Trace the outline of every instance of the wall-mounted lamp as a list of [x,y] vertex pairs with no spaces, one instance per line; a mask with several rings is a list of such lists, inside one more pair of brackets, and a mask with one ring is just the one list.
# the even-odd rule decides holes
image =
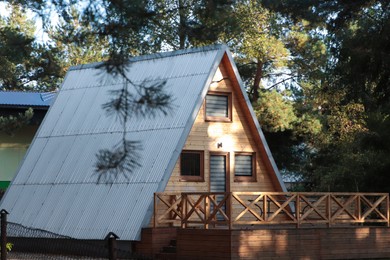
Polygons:
[[222,142],[218,143],[217,144],[217,148],[222,148],[223,144],[222,146]]

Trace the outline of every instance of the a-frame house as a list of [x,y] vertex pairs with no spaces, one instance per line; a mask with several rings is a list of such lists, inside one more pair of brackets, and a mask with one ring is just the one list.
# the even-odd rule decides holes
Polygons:
[[[389,239],[389,194],[309,194],[287,193],[247,95],[232,56],[225,45],[216,45],[207,47],[143,56],[131,59],[125,73],[125,77],[107,73],[101,63],[72,67],[67,74],[55,100],[39,129],[15,177],[0,203],[0,208],[9,212],[8,221],[78,239],[101,240],[113,231],[122,241],[141,241],[131,243],[136,251],[155,257],[163,237],[169,238],[171,234],[168,229],[176,229],[179,259],[213,259],[217,256],[230,259],[246,258],[251,259],[283,256],[287,259],[317,259],[330,256],[350,256],[351,250],[365,250],[372,246],[376,251],[368,256],[389,256],[390,252],[386,244],[377,243],[377,237]],[[130,174],[120,174],[110,183],[99,182],[95,168],[99,151],[112,148],[122,140],[124,132],[123,123],[107,114],[102,105],[108,102],[112,91],[122,89],[128,78],[134,84],[157,85],[164,81],[164,90],[172,96],[172,111],[166,115],[139,117],[131,117],[126,124],[126,138],[141,142],[139,166]],[[298,229],[254,228],[272,224],[289,224]],[[386,225],[386,228],[372,227],[368,230],[355,224],[364,222]],[[323,229],[338,224],[356,228]],[[341,231],[347,244],[336,241]],[[327,254],[326,248],[336,246],[336,252]],[[298,228],[305,225],[309,227],[310,231]],[[363,240],[367,247],[360,247]],[[316,230],[315,224],[323,225]],[[302,235],[308,238],[301,241]]]
[[192,191],[204,192],[211,191],[284,191],[284,187],[244,88],[231,54],[225,45],[207,47],[138,57],[131,60],[126,76],[136,83],[144,82],[151,83],[165,81],[166,92],[172,95],[174,110],[166,116],[135,118],[127,124],[128,139],[140,141],[142,145],[140,167],[127,177],[119,176],[112,184],[97,184],[97,176],[95,172],[96,155],[100,149],[111,148],[120,141],[123,130],[121,125],[115,118],[107,116],[101,105],[110,100],[109,91],[121,88],[125,81],[122,77],[107,74],[98,63],[72,67],[67,74],[56,99],[44,120],[17,174],[0,205],[10,213],[9,221],[81,239],[102,239],[111,231],[124,240],[139,240],[141,228],[150,224],[153,208],[153,193],[171,191],[177,192]]

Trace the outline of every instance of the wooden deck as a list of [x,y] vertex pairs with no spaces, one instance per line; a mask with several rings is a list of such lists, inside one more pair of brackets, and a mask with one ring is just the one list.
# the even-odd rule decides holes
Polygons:
[[280,225],[292,226],[298,228],[304,227],[323,226],[331,227],[338,226],[377,225],[389,226],[389,195],[385,193],[292,193],[270,192],[245,192],[211,193],[155,193],[153,227],[175,226],[183,228],[200,227],[205,229],[214,228],[241,229],[249,226]]
[[[272,228],[250,229],[211,229],[189,228],[185,229],[179,228],[147,228],[142,231],[142,240],[136,244],[136,252],[154,259],[261,259],[265,260],[278,259],[303,259],[307,260],[328,259],[390,259],[390,229],[386,227],[367,227],[359,226],[355,227],[307,228],[284,228],[277,225]],[[172,240],[176,240],[174,253],[166,254],[162,253]]]
[[378,258],[382,259],[390,257],[390,233],[388,228],[372,227],[359,227],[357,228],[322,228],[300,229],[282,229],[284,228],[270,229],[240,230],[226,230],[178,229],[177,240],[177,259],[314,259],[373,259]]
[[[143,230],[141,241],[136,244],[137,251],[156,259],[390,259],[389,195],[384,193],[291,193],[269,192],[246,192],[212,193],[156,193],[154,200],[154,214],[152,227]],[[162,254],[160,250],[175,240],[175,253]]]
[[[156,259],[390,259],[389,195],[384,193],[291,193],[269,192],[246,192],[212,193],[155,193],[153,227],[142,230],[141,242],[137,242],[136,251]],[[162,248],[175,244],[174,253],[162,253]]]

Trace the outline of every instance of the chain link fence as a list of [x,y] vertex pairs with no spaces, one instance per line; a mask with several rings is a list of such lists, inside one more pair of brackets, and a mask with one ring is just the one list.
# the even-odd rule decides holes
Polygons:
[[74,259],[147,259],[147,258],[136,254],[131,250],[131,246],[129,242],[125,243],[115,240],[119,237],[110,232],[105,240],[86,240],[76,239],[40,229],[26,227],[17,223],[7,222],[6,218],[7,212],[3,209],[1,212],[1,260],[14,259]]

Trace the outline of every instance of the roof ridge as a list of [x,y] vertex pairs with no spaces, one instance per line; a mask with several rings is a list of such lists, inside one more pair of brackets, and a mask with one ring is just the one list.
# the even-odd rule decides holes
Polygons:
[[[200,52],[216,50],[225,49],[227,50],[227,46],[224,44],[213,44],[215,45],[211,45],[205,46],[192,48],[176,50],[172,51],[162,52],[137,56],[131,57],[128,62],[134,62],[150,60],[176,56],[183,55]],[[69,71],[85,69],[90,68],[95,68],[103,65],[105,63],[103,62],[95,62],[93,63],[86,64],[71,66],[69,69]]]

